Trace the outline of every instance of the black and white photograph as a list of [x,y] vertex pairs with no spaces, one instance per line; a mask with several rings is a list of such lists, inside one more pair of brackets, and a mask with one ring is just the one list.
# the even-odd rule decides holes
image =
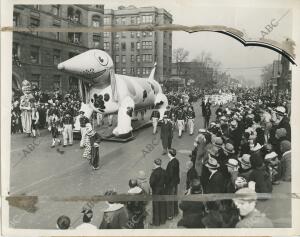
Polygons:
[[299,130],[297,126],[297,100],[299,72],[298,45],[300,10],[299,1],[267,1],[235,1],[228,5],[215,1],[142,1],[128,0],[124,1],[62,2],[57,1],[33,2],[24,0],[3,4],[11,7],[1,10],[1,21],[1,172],[2,234],[26,235],[30,233],[58,235],[73,233],[84,235],[153,235],[204,235],[215,229],[236,235],[282,233],[296,234],[299,227],[294,213],[299,203],[297,185]]

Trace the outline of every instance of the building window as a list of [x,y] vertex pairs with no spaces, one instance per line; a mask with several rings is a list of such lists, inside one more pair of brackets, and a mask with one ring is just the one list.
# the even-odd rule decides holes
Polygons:
[[139,68],[137,68],[137,75],[140,75],[141,73],[141,69]]
[[13,27],[15,27],[19,26],[20,20],[19,22],[20,14],[19,13],[15,13],[14,11],[13,16]]
[[119,50],[120,48],[119,47],[119,43],[115,43],[114,47],[115,45],[115,50]]
[[134,42],[131,42],[131,51],[134,51]]
[[120,38],[120,32],[116,32],[115,34],[115,38]]
[[115,23],[116,25],[120,25],[120,18],[118,17],[116,18],[115,19]]
[[131,24],[136,24],[136,18],[135,17],[131,17]]
[[152,49],[152,41],[142,41],[142,49]]
[[142,22],[145,23],[153,23],[153,16],[151,15],[145,15],[147,16],[142,16]]
[[73,11],[75,10],[71,7],[69,7],[67,11],[67,16],[69,20],[75,23],[80,23],[81,19],[81,12],[79,10]]
[[142,57],[142,62],[152,62],[153,60],[152,55],[150,54],[143,54]]
[[31,85],[37,88],[40,88],[40,79],[41,75],[39,74],[32,74],[31,77],[30,81]]
[[148,34],[148,36],[153,36],[153,32],[151,31],[149,31]]
[[130,33],[131,38],[134,38],[135,34],[132,30]]
[[140,36],[140,31],[137,31],[136,33],[136,37],[139,38]]
[[126,18],[124,17],[121,18],[121,23],[122,25],[126,25]]
[[139,50],[140,48],[140,42],[137,42],[136,45],[136,49]]
[[93,43],[95,48],[99,48],[100,47],[101,37],[100,35],[93,35]]
[[67,11],[67,17],[71,22],[73,20],[74,16],[74,9],[71,7],[69,7]]
[[146,67],[143,67],[142,69],[142,73],[143,75],[147,75],[150,74],[150,68]]
[[104,32],[104,38],[109,38],[110,36],[110,32]]
[[120,74],[120,68],[115,68],[116,74]]
[[13,43],[13,57],[21,58],[20,57],[20,45],[18,43],[14,42]]
[[61,51],[57,49],[54,49],[53,52],[53,63],[54,65],[58,65],[60,63],[61,59]]
[[126,38],[126,32],[121,32],[121,36],[122,38]]
[[68,35],[68,39],[70,43],[79,44],[81,43],[81,33],[75,32],[77,33],[69,32]]
[[[40,20],[36,18],[31,17],[30,20],[30,27],[34,28],[39,27],[40,23]],[[32,32],[32,34],[37,35],[38,35],[38,32]]]
[[139,15],[136,19],[136,23],[138,24],[142,23],[140,22],[140,18]]
[[104,42],[104,50],[108,51],[110,48],[110,43],[108,42]]
[[13,46],[12,55],[13,63],[17,65],[17,66],[21,66],[20,59],[20,47],[18,43],[14,42],[13,41]]
[[130,74],[133,75],[134,75],[134,67],[131,67],[130,70]]
[[122,68],[122,74],[126,74],[126,68]]
[[126,63],[126,56],[124,55],[122,55],[122,63]]
[[104,25],[109,25],[110,23],[110,18],[108,17],[104,17]]
[[78,10],[76,10],[74,16],[74,22],[79,23],[80,23],[81,19],[81,12]]
[[134,55],[131,55],[131,62],[134,62]]
[[56,91],[61,89],[61,80],[60,75],[54,75],[53,86],[55,88],[52,88]]
[[38,10],[39,10],[39,5],[33,5],[33,9]]
[[71,76],[69,79],[69,88],[75,90],[77,90],[79,85],[78,84],[78,79],[75,77]]
[[[59,40],[60,40],[60,32],[53,32],[54,36],[54,39]],[[54,24],[53,27],[55,27],[59,28],[61,26],[57,25]]]
[[147,36],[147,32],[145,31],[143,31],[142,34],[143,37],[146,37]]
[[56,16],[59,16],[60,14],[60,9],[59,5],[52,5],[52,14]]
[[126,44],[127,43],[123,42],[122,41],[121,46],[122,51],[125,51],[126,49]]
[[136,58],[136,62],[138,62],[139,64],[140,60],[140,55],[137,55]]
[[101,19],[100,16],[96,15],[95,14],[92,18],[92,26],[95,27],[100,27],[101,23]]
[[35,46],[30,46],[30,62],[33,64],[39,64],[40,62],[40,51],[39,47]]
[[120,57],[121,56],[117,55],[115,57],[115,62],[118,63],[119,63],[120,59]]

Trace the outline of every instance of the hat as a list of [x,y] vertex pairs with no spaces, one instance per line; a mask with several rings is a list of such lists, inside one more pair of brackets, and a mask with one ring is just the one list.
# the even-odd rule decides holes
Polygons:
[[244,177],[237,177],[235,181],[235,187],[238,188],[242,188],[247,187],[248,182],[247,181]]
[[210,154],[213,158],[214,156],[214,158],[218,156],[218,152],[219,152],[218,148],[214,146],[211,147],[211,148],[207,150],[208,154]]
[[280,129],[276,129],[276,137],[279,138],[286,137],[287,136],[287,132],[285,128],[278,128]]
[[158,158],[154,160],[154,163],[159,166],[162,164],[162,160],[159,158]]
[[278,157],[277,153],[273,151],[273,152],[270,153],[265,155],[265,160],[274,159],[272,158]]
[[205,129],[199,129],[198,132],[201,133],[207,133],[207,130]]
[[227,144],[223,145],[223,150],[227,152],[228,153],[232,154],[236,151],[234,151],[234,146],[230,143],[225,143]]
[[275,112],[280,115],[282,116],[286,115],[286,111],[285,107],[281,106],[277,106],[279,107],[276,107]]
[[255,201],[257,199],[257,195],[255,191],[249,188],[242,188],[240,189],[236,192],[234,193],[242,196],[240,197],[238,197],[234,199],[249,201]]
[[237,127],[238,125],[236,120],[232,120],[230,124],[232,125],[230,126]]
[[239,166],[238,163],[238,161],[234,159],[229,159],[226,164],[226,166],[233,167],[234,168]]
[[255,145],[252,149],[251,147],[251,151],[255,152],[256,151],[260,150],[262,147],[259,142],[258,144],[257,142],[256,147]]
[[205,166],[212,169],[216,169],[220,166],[216,159],[214,158],[209,154],[208,153],[208,157],[209,157],[206,163],[205,162]]
[[224,116],[223,116],[219,119],[225,121],[228,119]]
[[216,137],[212,139],[212,144],[216,147],[221,148],[223,144],[223,141],[221,137]]
[[216,126],[216,123],[215,122],[211,122],[210,125],[212,126]]
[[247,167],[251,168],[250,158],[250,154],[243,154],[243,156],[239,158],[238,159],[242,165]]
[[169,150],[168,148],[168,153],[173,157],[177,156],[176,155],[176,149],[172,148],[170,148]]

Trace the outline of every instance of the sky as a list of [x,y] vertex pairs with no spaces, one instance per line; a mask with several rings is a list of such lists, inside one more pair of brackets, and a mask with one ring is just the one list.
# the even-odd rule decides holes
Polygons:
[[[160,8],[165,8],[173,17],[173,24],[177,24],[190,26],[201,25],[222,25],[235,28],[241,31],[246,35],[248,39],[257,39],[261,38],[263,33],[269,31],[266,29],[272,22],[274,26],[264,38],[283,42],[287,37],[292,39],[292,12],[287,8],[277,7],[259,7],[251,5],[246,7],[227,6],[227,5],[213,7],[202,2],[190,0],[180,1],[172,1],[172,3],[168,0],[158,2],[154,0],[152,1],[131,1],[124,1],[122,6],[134,5],[138,7],[145,6],[154,6]],[[205,32],[189,33],[181,31],[173,31],[173,49],[182,48],[190,52],[189,57],[189,61],[195,58],[204,51],[210,54],[213,60],[221,63],[220,70],[229,73],[234,77],[243,77],[247,80],[252,80],[259,83],[262,68],[267,65],[278,59],[278,53],[268,49],[259,47],[245,47],[239,42],[228,36],[213,32]],[[121,2],[112,0],[111,2],[103,4],[105,8],[116,9]]]

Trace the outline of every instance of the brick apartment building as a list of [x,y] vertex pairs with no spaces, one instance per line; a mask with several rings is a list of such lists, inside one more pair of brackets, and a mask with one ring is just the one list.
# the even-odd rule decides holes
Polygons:
[[[29,33],[13,32],[13,67],[12,84],[13,88],[20,88],[22,80],[27,79],[42,90],[58,90],[65,91],[78,86],[78,81],[74,76],[57,70],[57,64],[91,48],[103,49],[103,37],[102,33],[83,33],[61,32],[33,32]],[[17,27],[81,27],[86,26],[101,27],[103,24],[104,5],[15,5],[13,16],[13,25]]]
[[[155,76],[156,80],[163,82],[163,80],[169,77],[171,73],[172,53],[172,32],[162,31],[135,31],[127,32],[104,32],[104,48],[111,56],[115,64],[115,73],[143,77],[148,77],[156,61],[157,64],[157,68]],[[125,7],[121,6],[117,10],[107,9],[104,10],[104,26],[120,26],[124,25],[129,26],[157,25],[168,24],[172,24],[172,15],[164,9],[153,7],[142,7],[138,8],[134,6]]]

